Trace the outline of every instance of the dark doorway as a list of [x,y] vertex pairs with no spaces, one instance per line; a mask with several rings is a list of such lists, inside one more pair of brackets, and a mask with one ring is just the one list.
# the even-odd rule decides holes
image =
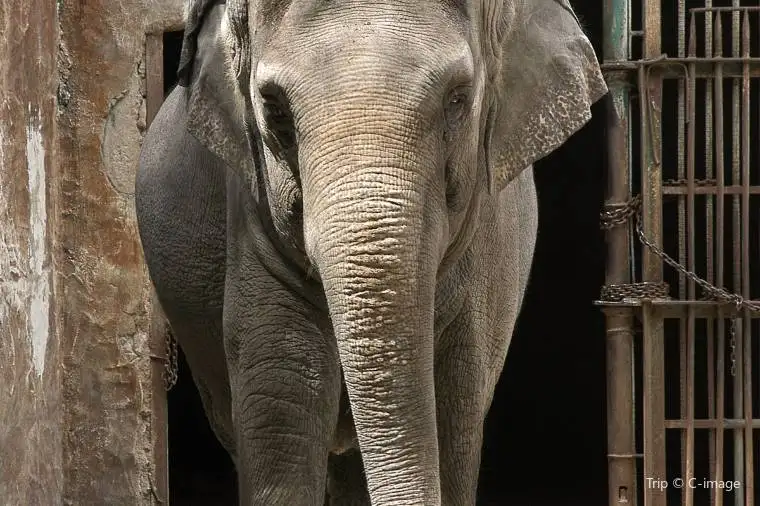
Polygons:
[[[179,353],[177,384],[168,392],[169,479],[170,501],[171,506],[237,506],[236,474],[232,461],[213,433],[206,419],[200,397],[181,349]],[[167,96],[177,83],[177,72],[184,31],[164,33],[164,91]]]
[[[534,169],[539,198],[539,233],[530,281],[515,333],[487,420],[481,471],[480,488],[483,505],[603,505],[607,502],[605,330],[603,314],[592,304],[599,296],[604,280],[606,244],[598,222],[605,191],[605,141],[606,97],[592,107],[593,119],[557,150],[535,164]],[[595,49],[598,59],[602,60],[603,1],[573,0],[572,4]]]
[[[592,305],[604,281],[605,253],[604,235],[599,227],[599,215],[604,197],[604,141],[605,99],[593,106],[593,120],[553,154],[536,164],[535,175],[539,193],[540,229],[530,285],[503,373],[486,424],[481,476],[479,505],[604,505],[607,498],[604,322],[600,311]],[[181,356],[178,382],[169,394],[169,436],[171,505],[237,505],[234,467],[207,424],[198,394],[186,365]],[[576,0],[572,2],[601,60],[602,3],[596,0]],[[165,35],[165,73],[167,90],[174,86],[182,33],[174,32]]]

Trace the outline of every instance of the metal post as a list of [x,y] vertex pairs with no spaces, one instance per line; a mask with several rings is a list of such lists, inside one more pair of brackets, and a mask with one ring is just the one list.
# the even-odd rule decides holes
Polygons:
[[[662,72],[656,67],[650,68],[643,65],[640,69],[641,124],[642,134],[641,148],[644,171],[642,175],[643,232],[655,246],[661,247],[662,227],[662,163],[661,107],[662,101]],[[657,59],[661,54],[661,9],[660,0],[644,0],[644,59]],[[663,261],[652,251],[643,249],[643,281],[652,282],[661,282],[663,278]]]
[[[664,329],[662,317],[645,305],[643,322],[644,386],[643,430],[644,438],[644,506],[665,506],[664,489],[650,485],[666,479],[664,408]],[[641,105],[641,159],[643,168],[642,179],[642,227],[645,234],[655,246],[662,247],[662,135],[661,128],[663,76],[660,69],[644,65],[639,68],[639,93]],[[643,0],[644,60],[657,59],[661,54],[661,0]],[[663,278],[663,261],[653,252],[644,247],[642,262],[643,282],[661,282]]]
[[[635,426],[633,380],[633,316],[631,308],[605,309],[606,324],[607,414],[608,487],[608,505],[613,506],[627,504],[636,506]],[[626,73],[613,71],[606,74],[610,98],[608,105],[608,149],[607,168],[608,174],[607,205],[624,205],[630,198],[629,178],[630,174],[630,101],[629,86]],[[605,62],[626,62],[630,57],[630,25],[629,0],[604,0],[604,38],[603,55]],[[618,226],[607,230],[608,259],[606,275],[607,284],[630,284],[629,226]]]
[[664,340],[663,317],[653,307],[649,300],[642,303],[643,322],[643,417],[645,421],[643,429],[644,449],[644,506],[666,506],[666,493],[667,483],[665,461],[665,403]]

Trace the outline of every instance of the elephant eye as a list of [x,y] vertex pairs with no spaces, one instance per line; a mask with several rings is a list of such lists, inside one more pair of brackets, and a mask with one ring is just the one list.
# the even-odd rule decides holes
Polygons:
[[459,87],[461,88],[456,88],[449,93],[447,97],[444,110],[447,126],[447,130],[457,127],[465,118],[469,109],[470,101],[469,88]]
[[264,122],[270,134],[270,140],[274,142],[275,146],[271,146],[275,151],[279,151],[278,155],[285,157],[290,150],[295,146],[296,142],[295,130],[292,115],[290,110],[281,96],[269,94],[262,94],[263,104]]

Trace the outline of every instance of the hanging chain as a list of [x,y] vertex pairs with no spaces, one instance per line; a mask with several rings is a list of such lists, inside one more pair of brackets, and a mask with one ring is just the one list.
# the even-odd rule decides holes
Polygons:
[[[628,299],[669,299],[669,287],[667,283],[661,282],[640,282],[636,283],[616,284],[604,285],[601,290],[601,299],[610,302],[622,302]],[[631,201],[615,204],[608,204],[601,214],[601,229],[606,230],[628,223],[632,218],[636,218],[640,208],[641,198],[637,195]]]
[[736,374],[737,369],[736,358],[736,320],[735,318],[731,320],[730,333],[730,340],[729,344],[730,348],[730,373],[733,378]]
[[[760,304],[744,299],[741,295],[731,293],[722,288],[716,287],[684,267],[648,239],[644,233],[641,224],[641,196],[636,196],[627,203],[610,205],[602,213],[601,217],[602,221],[601,228],[606,230],[623,224],[631,218],[635,219],[635,231],[640,241],[666,263],[701,287],[711,299],[733,304],[739,309],[747,309],[751,311],[760,312]],[[636,297],[635,292],[629,297]],[[628,285],[618,285],[623,287]]]
[[[607,205],[605,209],[601,214],[601,228],[607,230],[626,223],[632,218],[635,222],[635,231],[640,241],[666,263],[701,287],[705,293],[705,298],[735,305],[737,313],[742,309],[760,313],[760,305],[737,294],[731,293],[724,289],[711,284],[680,264],[648,239],[644,233],[641,225],[642,211],[641,198],[638,194],[628,202]],[[668,298],[668,287],[666,283],[645,282],[615,285],[606,285],[602,287],[601,298],[606,301],[618,302],[628,298],[640,299],[645,298]],[[736,344],[736,328],[739,317],[731,318],[730,333],[730,375],[735,377],[737,370]]]
[[672,267],[701,287],[706,293],[715,299],[726,303],[731,302],[735,304],[738,309],[745,308],[754,311],[760,311],[760,305],[748,300],[737,294],[731,293],[724,289],[714,286],[694,273],[688,270],[668,255],[661,249],[652,243],[645,235],[641,227],[641,215],[640,210],[636,215],[636,232],[641,242]]
[[611,204],[607,204],[601,214],[601,226],[602,230],[608,230],[620,225],[624,225],[632,218],[638,214],[641,206],[641,197],[637,195],[627,202]]
[[[695,187],[713,186],[717,185],[717,179],[708,178],[706,179],[694,179],[693,182]],[[688,179],[684,178],[679,178],[677,179],[671,179],[663,181],[663,186],[688,186]]]
[[166,358],[164,374],[166,389],[168,391],[176,384],[178,377],[178,352],[177,343],[173,336],[171,330],[167,327],[166,332],[165,346],[166,344]]

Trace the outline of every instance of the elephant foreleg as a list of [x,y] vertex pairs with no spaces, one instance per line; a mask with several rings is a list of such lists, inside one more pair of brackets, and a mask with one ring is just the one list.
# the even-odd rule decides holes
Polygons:
[[243,273],[232,273],[240,278],[229,280],[225,300],[225,346],[230,365],[233,419],[238,451],[238,468],[240,504],[250,506],[323,506],[325,497],[328,453],[337,417],[340,391],[340,372],[336,349],[313,322],[304,303],[266,272],[253,272],[242,266]]
[[474,506],[476,502],[477,487],[483,434],[483,422],[487,409],[484,387],[487,382],[487,369],[482,348],[467,340],[469,336],[464,328],[458,328],[456,322],[444,332],[439,342],[440,347],[436,351],[435,374],[437,425],[439,443],[442,502],[443,506]]

